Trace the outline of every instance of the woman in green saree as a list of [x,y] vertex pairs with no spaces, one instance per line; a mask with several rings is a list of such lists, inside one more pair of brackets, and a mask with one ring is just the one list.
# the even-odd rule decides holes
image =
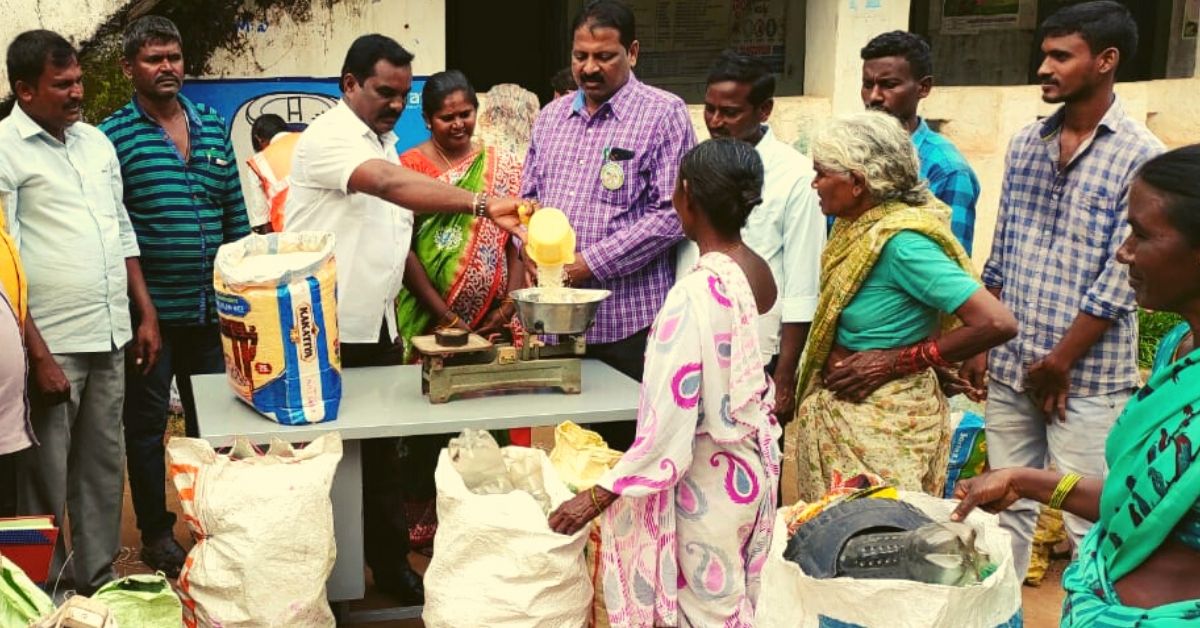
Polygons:
[[[488,220],[468,214],[424,214],[417,219],[404,277],[404,289],[396,300],[397,322],[408,360],[414,360],[411,337],[430,333],[434,327],[460,327],[484,335],[503,332],[516,311],[507,294],[523,285],[524,274],[514,245],[507,233]],[[475,90],[460,71],[453,70],[430,75],[423,90],[423,114],[432,134],[429,140],[405,152],[400,159],[403,166],[474,192],[484,191],[493,196],[512,196],[519,191],[521,162],[507,151],[472,142],[478,102]]]
[[1152,372],[1161,370],[1192,351],[1196,346],[1194,340],[1195,336],[1192,332],[1189,324],[1185,321],[1170,330],[1161,339],[1153,360]]
[[[516,311],[508,293],[523,286],[524,271],[510,236],[493,222],[467,214],[426,214],[418,216],[405,268],[404,289],[396,299],[396,319],[408,361],[416,360],[410,339],[442,327],[460,327],[484,336],[505,332]],[[401,154],[401,163],[406,167],[473,192],[484,191],[496,197],[517,195],[522,164],[507,151],[473,142],[478,101],[475,90],[461,72],[454,70],[430,75],[423,90],[423,114],[432,134],[429,140]],[[450,437],[446,434],[402,438],[400,454],[413,471],[406,479],[404,489],[412,548],[424,548],[431,543],[436,530],[433,474],[439,453]],[[513,443],[528,445],[529,429],[494,433],[501,444]]]
[[[955,496],[962,500],[953,517],[959,520],[977,506],[996,513],[1021,498],[1035,499],[1096,522],[1080,546],[1077,558],[1063,575],[1065,594],[1061,626],[1071,627],[1137,626],[1147,628],[1200,625],[1200,466],[1195,459],[1200,451],[1200,350],[1180,351],[1177,344],[1165,349],[1173,359],[1155,368],[1145,386],[1134,396],[1110,432],[1105,453],[1109,471],[1107,478],[1087,478],[1028,468],[998,469],[958,484]],[[1142,307],[1182,314],[1194,337],[1200,329],[1200,178],[1200,144],[1171,151],[1146,163],[1131,186],[1128,219],[1133,231],[1118,251],[1118,260],[1129,266],[1130,282]]]

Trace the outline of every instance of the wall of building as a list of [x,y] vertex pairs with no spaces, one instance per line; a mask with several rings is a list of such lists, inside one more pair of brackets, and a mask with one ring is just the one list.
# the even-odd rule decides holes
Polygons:
[[[1055,107],[1042,102],[1037,86],[997,86],[993,87],[937,87],[921,107],[921,114],[956,144],[974,168],[982,186],[982,195],[978,204],[974,261],[981,269],[991,249],[1008,140],[1022,127],[1054,111]],[[1170,148],[1200,142],[1200,98],[1200,78],[1119,84],[1117,92],[1127,112],[1136,119],[1142,121]],[[806,97],[777,97],[771,124],[778,137],[804,151],[811,131],[829,118],[833,110],[830,98]],[[703,122],[701,106],[690,107],[697,137],[708,138]]]
[[[30,0],[0,0],[0,15],[5,16],[0,23],[0,45],[6,47],[19,33],[33,29],[47,29],[56,31],[77,45],[92,36],[97,26],[107,20],[124,5],[128,4],[128,0],[73,0],[69,2],[34,2]],[[0,62],[0,96],[7,95],[9,90],[6,66]]]
[[831,98],[834,111],[844,111],[860,105],[861,65],[860,51],[876,34],[907,27],[910,11],[910,0],[808,0],[807,5],[805,75],[804,95]]
[[[1039,0],[1022,0],[1016,23],[993,30],[983,29],[972,32],[960,32],[944,27],[943,10],[946,0],[916,0],[913,9],[913,28],[926,34],[933,48],[937,82],[942,85],[1019,85],[1028,83],[1032,55],[1035,49],[1034,39],[1039,16],[1044,17],[1054,8],[1051,5],[1039,12]],[[1153,20],[1160,28],[1155,34],[1158,40],[1142,43],[1137,62],[1149,63],[1148,73],[1142,77],[1187,78],[1194,74],[1196,39],[1183,37],[1184,10],[1185,0],[1155,0],[1171,4],[1170,16],[1160,14],[1168,23]],[[1145,20],[1158,9],[1152,9],[1140,18]],[[1147,25],[1142,23],[1143,38],[1147,37]],[[1165,46],[1165,59],[1157,58]]]
[[414,69],[417,74],[427,74],[444,69],[446,61],[445,48],[445,0],[342,0],[336,3],[312,2],[312,19],[298,24],[285,15],[272,24],[266,21],[243,24],[247,46],[238,52],[218,51],[210,61],[210,76],[226,78],[233,77],[310,76],[321,77],[338,75],[347,50],[354,39],[363,34],[377,32],[394,38],[415,54]]

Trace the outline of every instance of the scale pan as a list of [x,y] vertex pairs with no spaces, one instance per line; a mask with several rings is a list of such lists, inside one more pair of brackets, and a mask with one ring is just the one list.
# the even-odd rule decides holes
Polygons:
[[538,334],[582,334],[592,325],[596,311],[602,301],[611,295],[611,291],[598,289],[550,288],[534,287],[513,291],[510,295],[516,305],[518,318],[527,331]]

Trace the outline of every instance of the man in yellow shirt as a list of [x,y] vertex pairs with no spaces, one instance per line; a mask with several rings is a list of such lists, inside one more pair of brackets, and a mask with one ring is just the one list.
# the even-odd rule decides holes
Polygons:
[[[0,485],[11,487],[16,485],[16,459],[20,452],[34,444],[31,427],[28,420],[27,369],[24,337],[27,290],[15,242],[7,235],[3,205],[0,201]],[[0,495],[0,516],[12,516],[16,514],[15,491],[5,490]]]
[[27,308],[26,302],[27,294],[23,270],[21,266],[16,244],[7,234],[6,216],[2,199],[0,199],[0,287],[19,323],[23,325],[25,319]]

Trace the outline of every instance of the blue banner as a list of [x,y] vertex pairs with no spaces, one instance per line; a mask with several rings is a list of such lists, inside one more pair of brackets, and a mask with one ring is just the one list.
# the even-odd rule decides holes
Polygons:
[[[338,78],[292,77],[272,78],[192,79],[185,81],[182,91],[191,100],[204,103],[216,109],[226,120],[239,164],[243,164],[253,153],[250,137],[251,127],[261,114],[272,113],[279,115],[295,130],[301,130],[323,112],[336,105],[341,96]],[[414,77],[406,108],[394,129],[398,137],[397,148],[401,152],[427,139],[429,135],[421,114],[421,94],[426,77]]]

